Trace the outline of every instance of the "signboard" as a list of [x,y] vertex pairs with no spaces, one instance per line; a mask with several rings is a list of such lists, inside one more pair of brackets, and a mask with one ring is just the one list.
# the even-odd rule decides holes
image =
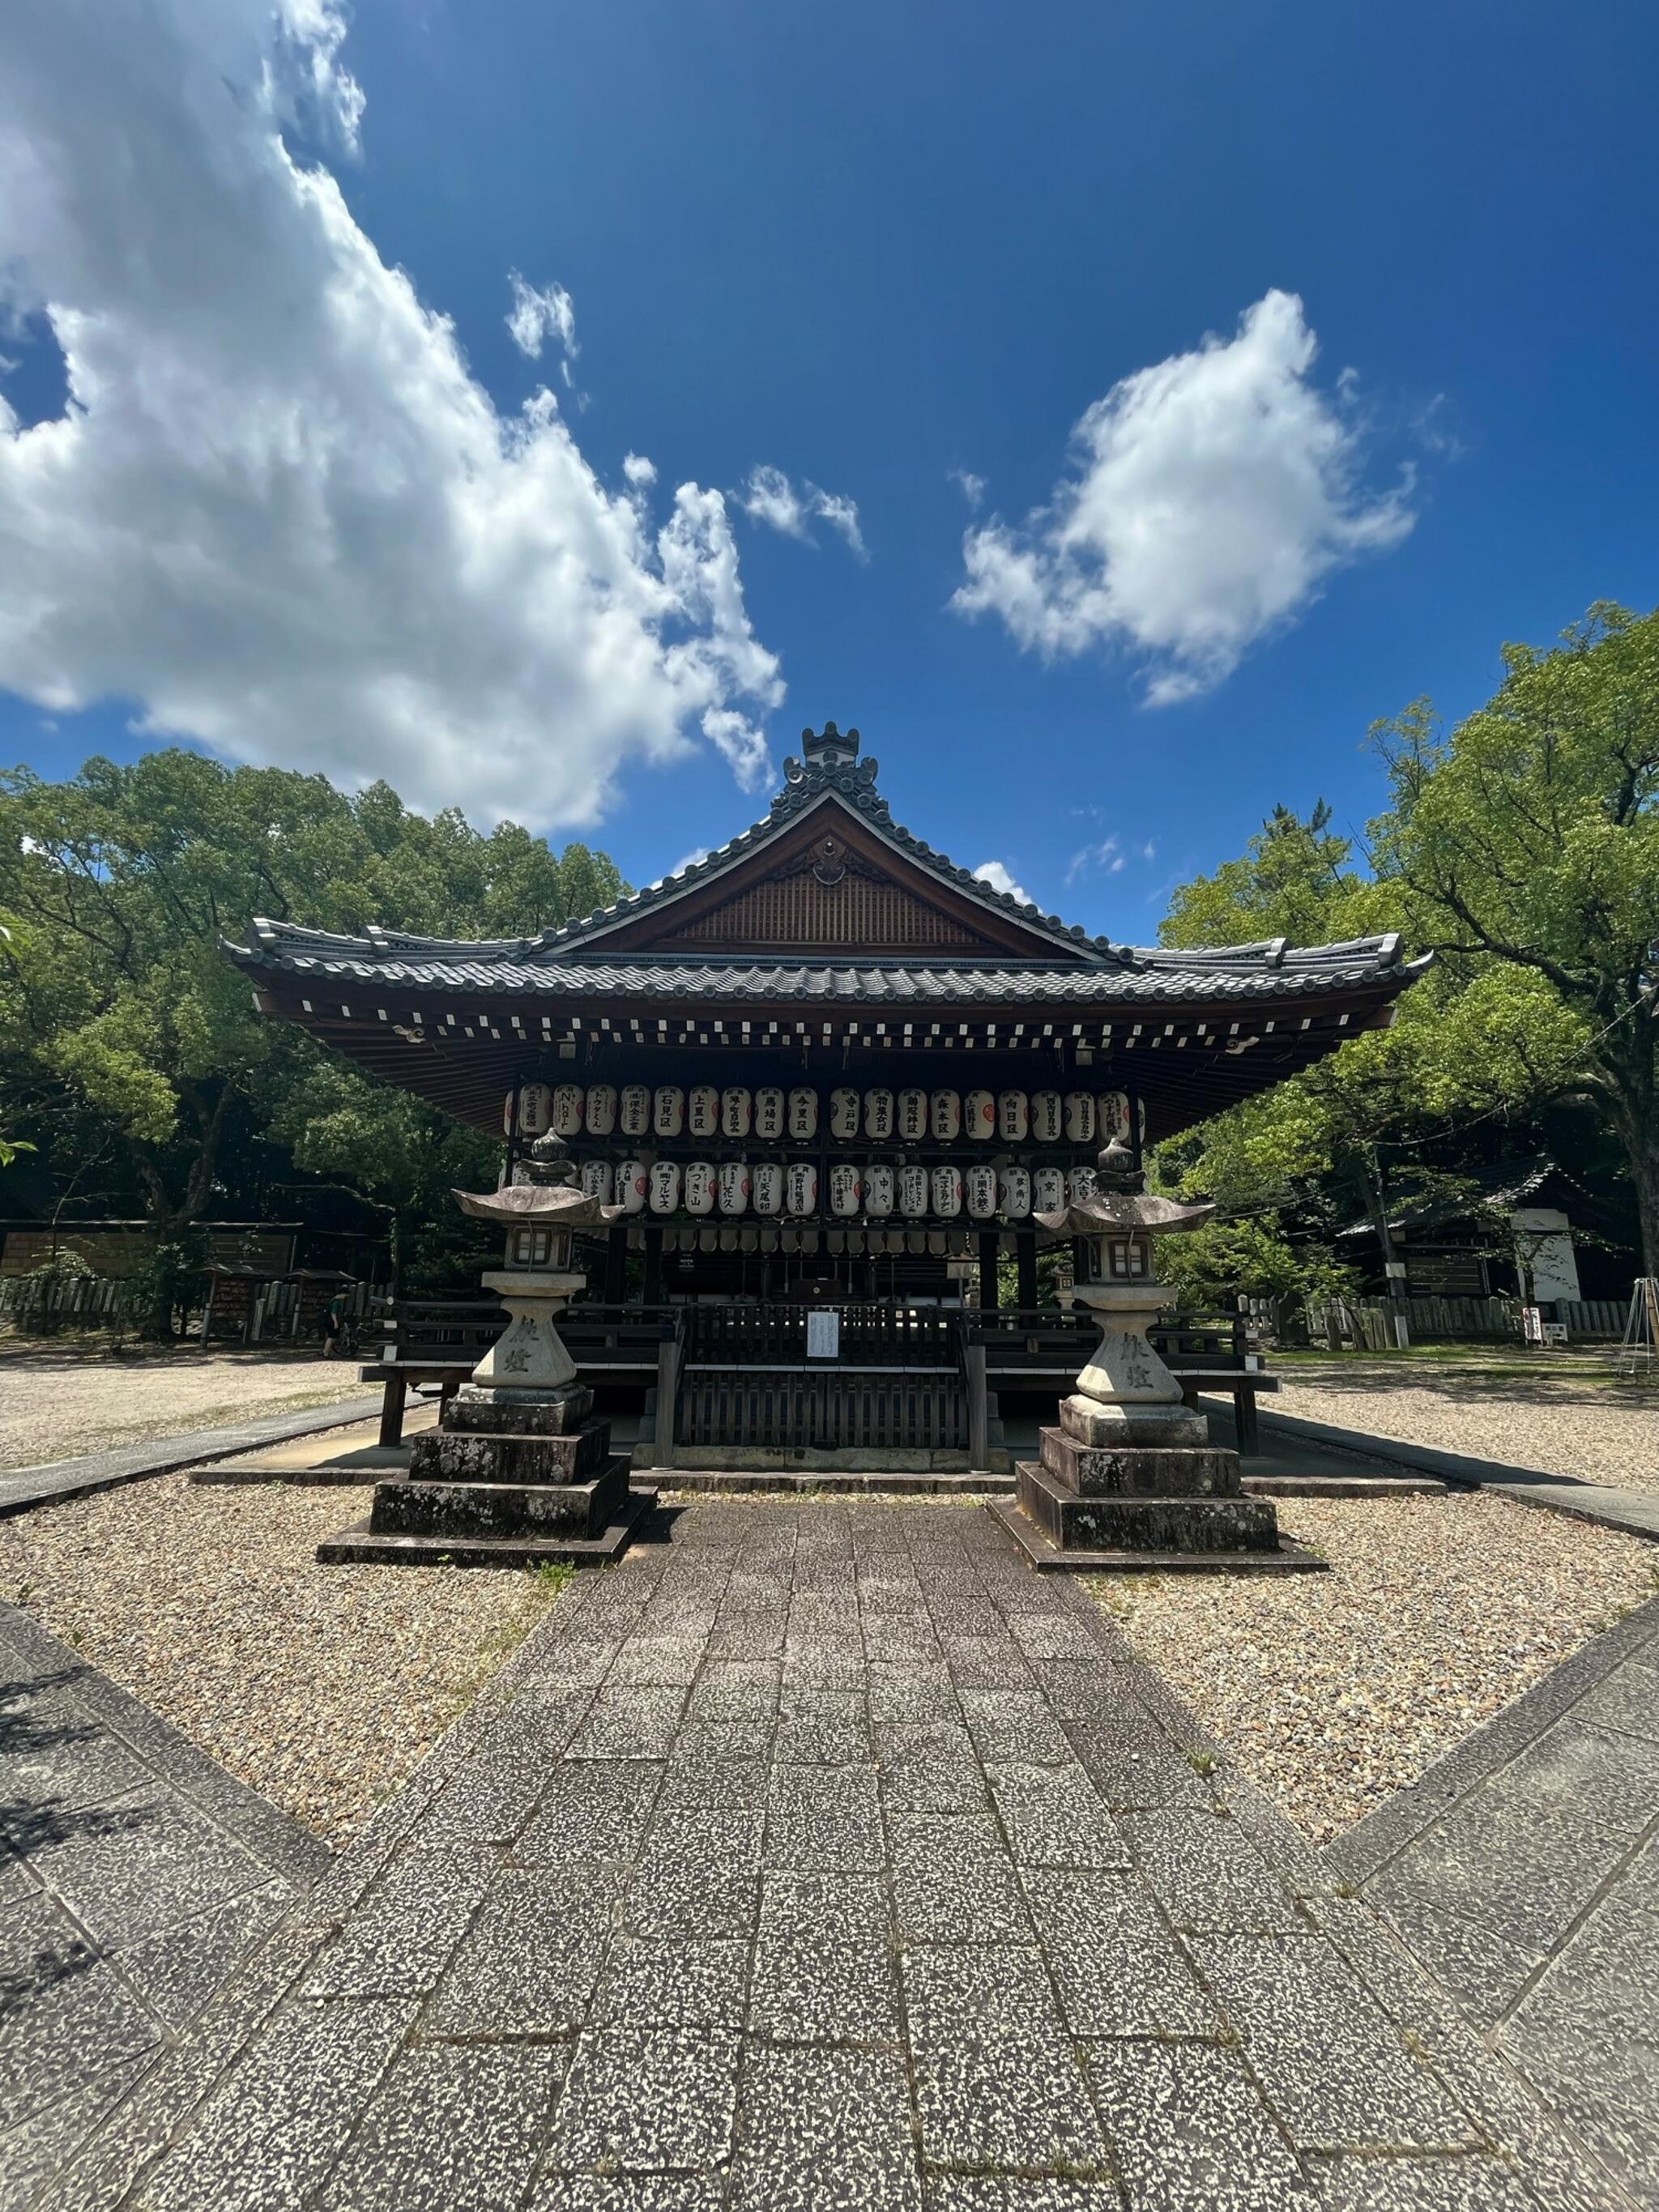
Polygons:
[[839,1357],[840,1313],[837,1310],[809,1310],[806,1318],[806,1351],[808,1358],[834,1359]]

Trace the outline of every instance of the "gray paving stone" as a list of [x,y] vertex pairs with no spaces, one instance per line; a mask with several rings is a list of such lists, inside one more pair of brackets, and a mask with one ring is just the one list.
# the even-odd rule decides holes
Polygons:
[[1087,2070],[1135,2212],[1277,2212],[1296,2207],[1314,2212],[1317,2203],[1297,2158],[1279,2131],[1235,2051],[1192,2045],[1103,2043],[1085,2046]]
[[866,2042],[897,2044],[900,2035],[897,1967],[888,1902],[881,1879],[875,1875],[842,1872],[811,1874],[769,1872],[764,1880],[750,2003],[750,2031],[777,2043]]
[[562,2046],[436,2045],[407,2048],[396,2057],[364,2113],[356,2134],[317,2200],[319,2212],[494,2212],[517,2203],[530,2179],[569,2054]]
[[242,1954],[281,1917],[292,1899],[282,1885],[270,1884],[125,1948],[118,1955],[122,1973],[136,1984],[145,2003],[171,2030],[182,2028],[221,1987]]
[[1292,1900],[1238,1823],[1212,1812],[1161,1809],[1123,1812],[1118,1817],[1139,1866],[1176,1929],[1208,1933],[1297,1929],[1302,1924]]
[[899,1938],[905,1943],[935,1944],[1030,1942],[1032,1933],[1030,1916],[1015,1869],[994,1817],[985,1812],[890,1814],[889,1832],[894,1863],[894,1891]]
[[1034,1945],[910,1948],[901,1960],[924,2158],[938,2165],[1108,2172],[1106,2144],[1037,1947]]
[[514,1844],[512,1856],[518,1863],[551,1868],[605,1861],[631,1863],[640,1850],[664,1771],[659,1765],[625,1758],[611,1760],[566,1760],[558,1765],[547,1782],[536,1816]]
[[763,1858],[769,1867],[811,1870],[880,1871],[885,1862],[876,1776],[872,1770],[858,1767],[801,1766],[775,1769],[769,1793]]
[[760,1847],[764,1816],[760,1808],[731,1811],[659,1807],[623,1902],[623,1924],[629,1934],[686,1940],[747,1939],[753,1931],[760,1889]]
[[1100,1645],[1086,1623],[1071,1613],[1013,1613],[1010,1617],[1011,1633],[1029,1660],[1069,1660],[1103,1664]]
[[929,2173],[924,2179],[924,2212],[1122,2212],[1124,2198],[1115,2179],[1079,2180],[1058,2177],[1010,2177],[979,2174]]
[[611,1942],[592,2001],[592,2025],[738,2031],[744,2026],[750,1962],[750,1944],[741,1940],[677,1942],[618,1934]]
[[50,1897],[40,1894],[23,1899],[0,1922],[0,2131],[21,2126],[71,2094],[93,2093],[104,2069],[136,2063],[155,2047],[161,2037],[157,2025]]
[[9,1690],[0,1698],[0,1821],[20,1830],[27,1848],[39,1826],[24,1816],[51,1809],[60,1814],[117,1799],[151,1780],[148,1771],[113,1733],[103,1727],[66,1688],[30,1684]]
[[1659,1688],[1652,1666],[1637,1659],[1617,1668],[1583,1696],[1572,1709],[1574,1723],[1603,1730],[1634,1735],[1650,1742],[1659,1742]]
[[897,2053],[802,2048],[773,2049],[750,2045],[744,2071],[740,2120],[728,2202],[733,2212],[921,2212],[921,2189],[905,2071]]
[[690,1688],[702,1662],[707,1642],[707,1630],[694,1635],[655,1633],[647,1626],[631,1634],[623,1642],[607,1677],[607,1686],[674,1686]]
[[1510,2168],[1491,2157],[1474,2155],[1430,2160],[1384,2159],[1344,2156],[1314,2166],[1320,2203],[1328,2212],[1548,2212],[1548,2209]]
[[609,1683],[597,1692],[584,1723],[569,1746],[569,1756],[574,1759],[659,1760],[669,1755],[686,1695],[683,1688],[654,1686],[610,1686]]
[[791,1686],[782,1695],[772,1754],[776,1763],[847,1765],[870,1762],[873,1755],[866,1702],[862,1691]]
[[1425,2064],[1406,2048],[1399,2032],[1340,1954],[1316,1934],[1290,1937],[1239,1936],[1200,1939],[1193,1946],[1199,1967],[1242,2037],[1249,2063],[1292,2137],[1304,2148],[1464,2149],[1479,2139],[1469,2120]]
[[428,1849],[417,1841],[396,1859],[318,1956],[301,1992],[307,1998],[423,1996],[436,1985],[490,1879],[494,1861],[484,1849],[440,1844]]
[[1019,1691],[963,1689],[960,1693],[961,1703],[978,1755],[987,1765],[1018,1761],[1062,1765],[1072,1763],[1075,1755],[1057,1717],[1042,1694]]
[[58,1833],[39,1843],[31,1854],[34,1871],[62,1896],[98,1942],[112,1947],[131,1942],[265,1884],[269,1869],[174,1791],[148,1779],[143,1787],[100,1806],[66,1817]]
[[1024,1875],[1025,1889],[1069,2028],[1075,2037],[1216,2037],[1223,2027],[1216,2008],[1141,1883],[1133,1875],[1109,1872],[1060,1872],[1034,1869]]
[[991,1802],[984,1771],[975,1758],[945,1760],[910,1759],[879,1770],[880,1798],[889,1814],[903,1812],[947,1813],[989,1808]]
[[988,1779],[1014,1856],[1025,1866],[1101,1869],[1129,1866],[1127,1844],[1084,1767],[1074,1761],[1066,1766],[1018,1763],[987,1766]]
[[1006,1633],[1000,1636],[945,1634],[941,1641],[952,1683],[958,1689],[1000,1689],[1034,1693],[1040,1686],[1031,1666],[1017,1644]]
[[585,1692],[568,1696],[546,1691],[523,1696],[482,1731],[472,1751],[450,1778],[423,1822],[426,1840],[447,1838],[460,1842],[509,1844],[520,1834],[533,1814],[547,1783],[548,1772],[575,1732],[592,1699]]
[[872,1723],[878,1726],[944,1720],[961,1723],[963,1717],[959,1697],[942,1656],[937,1659],[907,1662],[896,1660],[872,1660],[866,1668],[868,1701]]
[[295,2002],[277,2016],[221,2085],[166,2161],[151,2174],[143,2191],[144,2212],[283,2212],[300,2206],[329,2172],[412,2021],[416,2007],[407,1999],[372,1998],[325,2005]]
[[630,2172],[710,2167],[726,2158],[731,2148],[741,2040],[729,2033],[611,2027],[580,2037],[548,2146],[548,2165],[557,2170]]
[[435,1991],[422,2021],[423,2033],[445,2037],[557,2036],[572,2034],[584,2023],[613,1927],[621,1881],[615,1869],[596,1866],[550,1871],[511,1868],[497,1870]]
[[861,1644],[792,1640],[785,1645],[781,1666],[785,1689],[817,1689],[861,1692],[866,1685],[866,1664]]
[[1137,1708],[1103,1721],[1065,1723],[1067,1737],[1109,1806],[1115,1810],[1212,1809],[1218,1800],[1211,1783],[1194,1766],[1188,1755],[1175,1745]]
[[[740,1733],[743,1724],[732,1724],[732,1748],[727,1755],[702,1740],[699,1731],[684,1730],[676,1746],[676,1756],[666,1764],[658,1799],[659,1807],[735,1812],[763,1809],[771,1770],[764,1754],[750,1753],[748,1736]],[[693,1735],[701,1738],[696,1744],[687,1741]],[[725,1728],[713,1731],[725,1735]]]
[[1437,1978],[1464,2003],[1476,2019],[1495,2022],[1508,2012],[1544,1955],[1541,1945],[1516,1943],[1499,1930],[1471,1919],[1452,1907],[1443,1891],[1402,1877],[1392,1870],[1372,1886],[1371,1896],[1418,1956],[1433,1960]]
[[18,2212],[37,2202],[56,2175],[72,2161],[112,2109],[154,2069],[160,2053],[155,2049],[100,2065],[93,2077],[14,2129],[0,2131],[0,2207],[6,2212]]
[[748,1660],[715,1659],[706,1663],[691,1692],[685,1711],[687,1722],[710,1723],[770,1720],[777,1708],[781,1677],[781,1662],[772,1659]]

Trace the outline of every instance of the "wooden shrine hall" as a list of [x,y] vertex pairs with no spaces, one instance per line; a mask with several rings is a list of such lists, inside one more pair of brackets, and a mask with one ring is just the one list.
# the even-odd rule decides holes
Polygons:
[[[627,1211],[586,1258],[590,1288],[565,1332],[584,1369],[651,1395],[641,1459],[693,1467],[775,1451],[805,1464],[866,1455],[984,1467],[1003,1393],[1064,1389],[1069,1314],[1039,1305],[1037,1213],[1089,1193],[1099,1144],[1116,1134],[1135,1152],[1297,1072],[1363,1030],[1385,1026],[1418,971],[1393,935],[1304,949],[1277,941],[1181,952],[1115,945],[995,890],[893,822],[857,732],[830,725],[804,738],[765,819],[677,874],[599,913],[526,939],[455,943],[374,928],[359,939],[259,920],[247,945],[226,948],[249,975],[262,1012],[296,1022],[362,1067],[505,1139],[504,1181],[514,1179],[524,1146],[550,1127],[565,1138],[587,1192]],[[492,1324],[486,1307],[422,1361],[417,1315],[400,1323],[398,1365],[459,1372]]]

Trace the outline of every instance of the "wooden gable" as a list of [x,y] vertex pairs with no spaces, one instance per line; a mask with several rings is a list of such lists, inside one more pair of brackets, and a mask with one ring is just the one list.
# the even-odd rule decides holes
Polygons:
[[849,810],[830,799],[712,878],[701,880],[603,934],[606,951],[687,955],[934,959],[1060,960],[1080,957],[1048,933],[985,905],[889,844]]

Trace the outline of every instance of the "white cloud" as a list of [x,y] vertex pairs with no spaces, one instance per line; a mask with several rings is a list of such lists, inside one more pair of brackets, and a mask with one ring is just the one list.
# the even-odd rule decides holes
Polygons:
[[1034,903],[1024,888],[1016,881],[1005,864],[998,860],[989,860],[972,871],[974,876],[997,892],[1009,894],[1024,903]]
[[1069,886],[1080,876],[1098,871],[1112,873],[1121,872],[1127,864],[1115,834],[1097,842],[1087,845],[1074,853],[1066,870],[1065,881]]
[[964,615],[995,614],[1023,647],[1054,657],[1116,644],[1146,657],[1148,702],[1158,705],[1202,692],[1226,678],[1251,644],[1302,612],[1332,572],[1358,557],[1396,545],[1412,528],[1409,476],[1391,493],[1370,495],[1360,484],[1362,429],[1349,412],[1349,389],[1328,398],[1309,379],[1317,348],[1297,297],[1274,289],[1245,313],[1234,337],[1206,337],[1200,348],[1126,377],[1087,410],[1075,428],[1076,467],[1018,528],[994,518],[964,538],[967,578],[951,604]]
[[1155,840],[1147,840],[1141,848],[1141,858],[1149,864],[1156,859],[1157,845]]
[[737,497],[749,518],[805,543],[813,543],[809,524],[813,518],[822,520],[842,536],[852,551],[861,560],[868,558],[861,534],[856,502],[844,495],[830,494],[804,478],[799,490],[784,471],[769,465],[756,465]]
[[948,472],[949,478],[957,485],[970,509],[977,511],[983,502],[988,482],[982,476],[960,468],[954,468]]
[[531,288],[516,269],[509,273],[513,304],[505,321],[516,346],[530,359],[539,360],[547,339],[555,339],[563,356],[561,366],[566,386],[572,382],[571,362],[580,351],[575,336],[574,307],[569,292],[555,283],[539,289]]
[[544,827],[592,822],[630,765],[684,757],[698,729],[749,779],[765,756],[759,720],[783,697],[777,662],[750,628],[726,507],[720,492],[684,483],[654,521],[637,461],[617,491],[597,479],[547,391],[505,416],[470,374],[451,325],[376,254],[326,168],[302,167],[281,135],[297,127],[348,146],[362,103],[339,63],[340,16],[322,1],[154,0],[111,9],[91,0],[0,14],[0,307],[46,317],[65,357],[73,404],[63,417],[27,428],[0,412],[0,683],[55,713],[110,697],[137,699],[145,733],[191,737],[234,758],[325,771],[347,785],[386,775],[416,805],[461,804],[485,820],[506,811]]

